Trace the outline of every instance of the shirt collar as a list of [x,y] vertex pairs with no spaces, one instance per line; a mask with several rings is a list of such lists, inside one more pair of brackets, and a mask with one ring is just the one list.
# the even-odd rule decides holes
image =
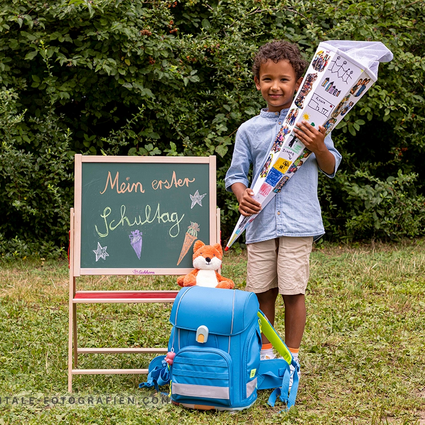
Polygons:
[[262,108],[260,112],[260,116],[264,118],[274,118],[285,117],[287,114],[289,110],[289,108],[287,109],[282,109],[279,115],[279,112],[269,112],[267,108]]

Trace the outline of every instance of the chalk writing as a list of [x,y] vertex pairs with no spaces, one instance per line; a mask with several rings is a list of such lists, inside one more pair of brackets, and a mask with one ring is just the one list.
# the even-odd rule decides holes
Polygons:
[[171,181],[167,180],[153,180],[152,183],[152,187],[154,190],[163,189],[161,188],[169,189],[173,187],[180,187],[184,186],[189,187],[189,184],[195,182],[195,178],[191,179],[187,177],[182,179],[177,179],[175,170],[174,170],[171,179]]
[[143,189],[142,183],[137,182],[130,184],[129,182],[130,178],[126,176],[126,182],[119,183],[119,172],[117,172],[114,179],[112,180],[111,172],[108,172],[106,183],[104,189],[100,194],[104,194],[108,188],[108,185],[110,185],[110,190],[116,188],[116,193],[120,194],[128,192],[137,192],[139,189],[141,193],[145,192]]
[[178,236],[180,232],[180,223],[185,215],[183,214],[179,217],[178,212],[161,212],[160,204],[159,203],[154,211],[150,205],[145,205],[144,216],[142,219],[142,215],[138,215],[131,219],[126,214],[126,206],[121,204],[120,211],[120,215],[118,219],[110,219],[113,210],[109,207],[105,207],[100,216],[103,220],[104,224],[104,232],[100,231],[97,225],[95,225],[95,229],[99,237],[103,238],[109,236],[109,231],[113,231],[120,226],[127,226],[131,227],[136,225],[141,226],[155,222],[159,224],[174,223],[169,229],[168,233],[170,237],[174,238]]

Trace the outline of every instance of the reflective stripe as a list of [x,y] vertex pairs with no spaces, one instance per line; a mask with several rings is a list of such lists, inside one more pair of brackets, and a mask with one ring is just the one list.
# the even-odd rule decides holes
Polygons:
[[227,387],[210,386],[198,385],[185,384],[177,383],[173,382],[172,387],[172,394],[175,395],[187,396],[199,398],[199,397],[215,399],[229,399],[229,388]]
[[235,303],[236,293],[235,290],[233,294],[232,307],[232,314],[231,325],[231,329],[229,337],[228,348],[228,352],[230,355],[231,345],[231,337],[233,334],[234,315],[235,313]]
[[257,377],[251,381],[249,381],[246,385],[246,390],[247,398],[249,398],[254,391],[257,385]]

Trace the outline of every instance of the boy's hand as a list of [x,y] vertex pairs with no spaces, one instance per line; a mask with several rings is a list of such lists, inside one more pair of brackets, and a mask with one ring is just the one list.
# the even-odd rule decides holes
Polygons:
[[318,165],[323,171],[329,175],[333,175],[335,168],[335,158],[328,149],[324,143],[326,130],[323,126],[319,126],[318,130],[307,122],[304,120],[301,122],[293,129],[297,137],[305,146],[308,149],[315,154]]
[[261,210],[261,204],[253,199],[254,193],[251,188],[247,188],[243,183],[234,183],[231,188],[237,199],[239,203],[239,212],[244,216],[248,216],[259,213]]
[[318,130],[306,121],[304,120],[296,125],[298,126],[293,129],[298,139],[311,151],[316,154],[321,152],[324,150],[328,150],[324,142],[326,130],[323,126],[319,126]]
[[244,216],[248,216],[259,213],[261,210],[261,204],[257,201],[253,199],[254,193],[251,188],[246,188],[242,195],[241,199],[239,201],[239,212]]

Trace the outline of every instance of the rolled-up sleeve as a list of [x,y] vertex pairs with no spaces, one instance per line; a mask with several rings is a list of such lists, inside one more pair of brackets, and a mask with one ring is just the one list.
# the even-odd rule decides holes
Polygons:
[[332,153],[335,158],[335,166],[334,171],[332,174],[328,174],[325,172],[319,167],[319,170],[324,174],[330,178],[334,178],[342,159],[342,156],[334,146],[334,144],[330,134],[328,135],[327,135],[324,142],[330,152]]

